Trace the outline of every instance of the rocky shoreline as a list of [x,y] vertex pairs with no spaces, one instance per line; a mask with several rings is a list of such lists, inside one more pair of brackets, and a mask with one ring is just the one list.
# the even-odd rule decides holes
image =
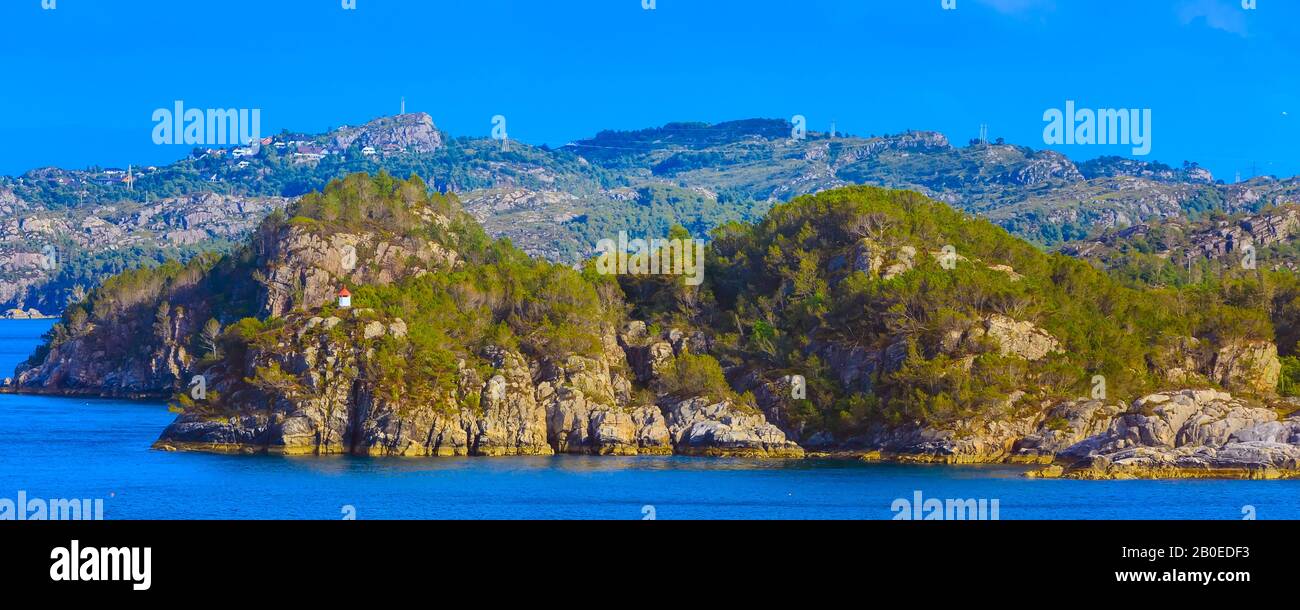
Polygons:
[[[1142,366],[1144,374],[1115,387],[1161,390],[1130,402],[1106,400],[1105,379],[1077,351],[1106,363],[1106,355],[1067,333],[1082,323],[1128,338],[1130,331],[1080,315],[1053,321],[1026,312],[1035,303],[1017,296],[1033,276],[1047,282],[1040,253],[1024,255],[1018,268],[991,258],[959,256],[952,263],[973,279],[966,297],[926,292],[905,284],[919,277],[948,278],[937,253],[867,235],[891,213],[977,230],[939,205],[903,195],[856,188],[801,203],[808,224],[835,209],[861,226],[851,236],[823,226],[830,238],[788,271],[814,291],[843,290],[855,296],[830,312],[814,293],[779,308],[722,307],[717,294],[631,280],[624,284],[530,259],[503,243],[490,246],[454,200],[431,193],[423,182],[357,175],[302,200],[286,216],[270,218],[238,253],[138,272],[100,288],[52,329],[49,340],[1,391],[70,396],[165,398],[178,415],[153,445],[160,450],[246,454],[390,456],[688,455],[786,459],[811,456],[922,464],[1019,464],[1039,478],[1288,478],[1300,474],[1300,399],[1278,398],[1281,365],[1277,345],[1263,332],[1162,334],[1115,365]],[[909,321],[892,300],[981,298],[1006,293],[1005,304],[934,313],[932,326]],[[732,270],[750,283],[711,289],[753,293],[757,302],[790,300],[797,285],[775,271],[758,274],[742,265]],[[765,254],[756,245],[788,237],[766,223],[752,241],[719,246],[723,259],[756,260]],[[898,318],[892,325],[832,327],[879,316]],[[1103,288],[1106,283],[1078,265],[1064,270]],[[1091,377],[1093,399],[1065,399]],[[1080,297],[1072,293],[1038,304],[1045,307]],[[813,314],[830,317],[799,333]],[[813,241],[811,223],[797,233]],[[1120,290],[1111,299],[1137,298]]]
[[[606,334],[605,357],[596,359],[572,355],[561,361],[537,361],[511,349],[489,348],[483,354],[494,366],[489,372],[462,365],[455,391],[427,402],[380,394],[361,371],[375,370],[373,342],[406,333],[404,321],[378,319],[373,311],[361,309],[346,317],[288,316],[286,323],[288,342],[271,350],[251,352],[239,371],[209,370],[208,400],[212,409],[189,409],[164,431],[154,448],[173,451],[202,451],[237,454],[402,456],[409,457],[583,454],[592,455],[687,455],[764,458],[798,458],[805,452],[758,411],[727,398],[693,397],[645,404],[632,394],[631,377],[637,374],[627,359],[642,363],[641,374],[654,376],[653,361],[636,357],[661,348],[641,334],[644,325],[632,325],[632,333]],[[277,396],[268,402],[266,394],[240,387],[246,370],[269,368],[285,373]]]
[[[758,386],[758,407],[702,396],[647,401],[633,392],[633,384],[656,380],[679,353],[708,349],[708,337],[668,330],[654,336],[641,321],[604,331],[604,355],[599,359],[573,355],[558,361],[537,361],[509,349],[487,349],[492,371],[462,368],[455,392],[425,405],[378,394],[359,372],[373,366],[374,342],[405,333],[405,324],[361,308],[341,317],[288,314],[281,343],[249,354],[236,370],[206,370],[211,411],[189,409],[161,434],[155,449],[235,454],[403,456],[408,457],[586,454],[614,456],[665,455],[790,459],[830,458],[889,463],[951,465],[1012,464],[1034,467],[1025,476],[1087,480],[1142,479],[1300,479],[1300,406],[1291,401],[1262,402],[1213,389],[1188,389],[1155,393],[1126,405],[1086,399],[1061,402],[1017,419],[969,424],[963,429],[944,430],[903,426],[881,428],[846,442],[804,437],[781,421],[781,403],[789,393],[781,381]],[[33,384],[5,385],[0,392],[64,396],[150,399],[171,398],[123,377],[118,387],[103,383],[77,386]],[[239,387],[253,369],[272,365],[292,379],[271,398]],[[64,373],[55,365],[40,373],[56,380]],[[63,355],[50,363],[79,360]]]
[[[493,420],[468,418],[448,427],[444,442],[429,444],[372,443],[357,451],[346,443],[318,444],[316,431],[294,437],[294,430],[304,433],[302,415],[277,421],[253,416],[234,418],[182,416],[164,431],[152,448],[165,451],[297,456],[350,454],[375,457],[528,456],[575,454],[610,456],[672,455],[767,459],[838,459],[880,463],[965,466],[1002,464],[1026,466],[1028,478],[1088,480],[1167,479],[1220,479],[1265,480],[1300,479],[1300,415],[1281,417],[1277,411],[1217,390],[1188,390],[1155,394],[1139,399],[1126,409],[1096,401],[1065,402],[1055,413],[1067,413],[1070,427],[1089,419],[1099,433],[1083,436],[1084,428],[1062,429],[1059,420],[1013,442],[1007,452],[964,452],[957,445],[886,449],[855,446],[803,448],[762,417],[731,404],[696,398],[673,405],[665,414],[652,404],[636,409],[575,408],[574,395],[539,410],[538,428],[531,442],[505,443]],[[94,395],[8,387],[0,392],[63,396]]]
[[33,320],[54,319],[60,316],[44,314],[35,308],[30,308],[25,310],[20,308],[14,308],[0,313],[0,320]]
[[[1026,410],[1026,416],[944,430],[903,425],[877,429],[847,441],[805,436],[783,419],[789,379],[764,383],[760,377],[741,384],[755,390],[757,406],[742,405],[729,398],[644,396],[632,390],[658,379],[679,354],[709,350],[709,337],[671,329],[654,334],[641,321],[603,330],[603,356],[537,360],[510,349],[490,348],[483,353],[492,370],[462,366],[454,393],[426,402],[376,394],[371,377],[376,342],[405,335],[406,323],[360,308],[335,317],[287,313],[279,343],[248,353],[241,361],[206,370],[209,409],[188,409],[161,434],[155,449],[236,454],[402,456],[409,457],[585,454],[614,456],[671,455],[759,458],[838,458],[891,463],[951,465],[1012,464],[1034,467],[1026,476],[1085,480],[1214,478],[1221,479],[1300,479],[1300,403],[1275,399],[1269,403],[1213,389],[1185,389],[1152,394],[1126,405],[1085,398]],[[153,383],[195,368],[191,356],[178,352],[152,354],[148,363],[100,371],[75,342],[57,347],[42,367],[30,369],[0,392],[152,400],[175,398]],[[269,367],[286,374],[279,388],[269,394],[246,387],[253,370]],[[1230,383],[1271,382],[1271,365],[1222,371]],[[1004,338],[1004,345],[1019,345],[1014,335]],[[854,362],[872,362],[871,357],[858,355]],[[1274,361],[1265,353],[1254,360]]]
[[1151,394],[1125,407],[1092,400],[1067,402],[1055,407],[1033,433],[1013,441],[1008,452],[964,452],[958,444],[935,451],[864,451],[858,459],[875,462],[934,464],[1014,464],[1037,466],[1025,476],[1043,479],[1108,480],[1133,479],[1241,479],[1264,480],[1300,478],[1300,415],[1290,401],[1269,406],[1212,389],[1192,389]]

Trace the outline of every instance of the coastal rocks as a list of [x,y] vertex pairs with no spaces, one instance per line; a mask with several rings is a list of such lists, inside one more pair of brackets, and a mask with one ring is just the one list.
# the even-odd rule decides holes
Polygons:
[[678,454],[753,457],[803,457],[804,450],[788,439],[781,430],[768,422],[755,410],[726,401],[715,402],[706,397],[697,397],[676,403],[668,408],[668,427]]
[[1099,400],[1074,400],[1055,405],[1048,410],[1039,429],[1019,440],[1016,444],[1013,454],[1017,461],[1035,461],[1048,460],[1072,447],[1078,446],[1087,439],[1104,433],[1109,427],[1112,421],[1126,410],[1122,405],[1109,405]]
[[1086,463],[1064,468],[1046,470],[1030,475],[1045,478],[1062,477],[1076,479],[1107,480],[1120,479],[1194,479],[1203,478],[1276,479],[1300,478],[1300,446],[1272,443],[1236,443],[1223,447],[1184,447],[1173,449],[1161,449],[1138,447],[1103,456],[1097,456]]
[[[752,457],[794,457],[803,451],[754,409],[698,398],[667,408],[632,401],[627,362],[611,331],[607,333],[608,352],[598,359],[576,355],[538,362],[516,351],[490,345],[480,352],[490,371],[459,361],[454,390],[440,389],[416,398],[380,385],[385,366],[375,358],[376,341],[397,339],[406,329],[402,320],[385,320],[372,310],[353,310],[353,316],[325,318],[291,314],[280,331],[281,342],[269,350],[251,350],[244,363],[223,363],[202,373],[211,380],[208,399],[189,405],[156,443],[158,449],[296,455],[348,454],[374,456],[490,456],[572,454],[613,455],[732,455]],[[690,335],[673,336],[688,350]]]
[[522,355],[499,348],[489,348],[487,356],[499,372],[490,378],[482,392],[481,415],[475,419],[471,432],[476,454],[493,456],[508,455],[538,455],[554,453],[547,441],[546,409],[538,404],[528,365]]
[[1141,444],[1172,447],[1191,445],[1223,445],[1237,432],[1265,423],[1277,421],[1275,411],[1247,403],[1226,393],[1212,390],[1189,390],[1173,394],[1158,394],[1142,398],[1134,403],[1130,413],[1118,419],[1112,427],[1110,438],[1099,449],[1103,451]]
[[651,455],[670,454],[674,452],[671,435],[667,426],[667,420],[663,412],[657,405],[647,405],[632,410],[631,415],[636,432],[636,441],[639,454]]
[[1003,421],[965,421],[950,429],[914,426],[894,427],[878,427],[865,437],[865,445],[874,449],[865,457],[870,460],[884,459],[896,462],[946,464],[978,464],[1011,461],[1016,442],[1035,431],[1035,417],[1014,417]]
[[569,401],[552,411],[548,421],[550,433],[557,453],[604,455],[663,455],[672,453],[672,444],[663,414],[656,406],[651,405],[630,409],[600,405],[586,405]]
[[[88,337],[79,337],[50,348],[43,361],[34,366],[19,366],[14,383],[25,392],[81,396],[111,396],[121,398],[156,398],[168,395],[178,379],[174,374],[173,362],[165,355],[148,359],[133,358],[123,361],[103,349]],[[182,353],[174,350],[170,355],[179,358],[187,357]]]
[[607,362],[572,355],[562,363],[552,364],[544,380],[537,384],[537,399],[547,413],[548,440],[557,453],[581,453],[601,455],[627,455],[672,453],[663,416],[654,405],[628,408],[619,405],[613,380],[619,377],[611,374]]
[[27,319],[46,319],[51,317],[43,314],[35,308],[31,308],[26,310],[16,308],[0,313],[0,319],[26,320]]
[[1077,478],[1286,478],[1300,476],[1300,443],[1300,421],[1294,418],[1280,421],[1275,411],[1216,390],[1185,390],[1151,395],[1134,402],[1126,413],[1114,419],[1105,432],[1088,438],[1062,451],[1056,468],[1040,471],[1037,476]]
[[[270,351],[251,354],[245,371],[210,370],[213,385],[206,404],[188,410],[164,431],[156,446],[164,449],[305,455],[346,454],[380,456],[515,455],[546,455],[554,453],[547,441],[546,411],[536,400],[528,363],[521,354],[499,348],[486,349],[485,358],[493,368],[487,380],[461,362],[455,391],[437,391],[430,399],[418,400],[377,390],[375,380],[363,372],[376,370],[367,330],[376,328],[376,320],[334,318],[334,333],[327,321],[291,319],[289,325],[312,325],[307,332],[289,331],[297,341]],[[251,387],[239,379],[241,375],[256,378]],[[401,325],[395,320],[377,327],[383,329]]]
[[264,416],[244,416],[231,420],[220,418],[209,419],[196,416],[181,416],[164,431],[161,438],[153,447],[171,451],[180,449],[218,453],[257,453],[259,447],[264,447],[268,440],[269,419]]
[[797,427],[793,426],[788,415],[794,401],[799,399],[794,397],[794,389],[795,379],[793,375],[784,375],[772,381],[766,381],[758,371],[750,371],[740,379],[738,390],[751,392],[755,397],[757,403],[768,421],[779,428],[791,439],[806,447],[809,445],[803,434],[802,426]]

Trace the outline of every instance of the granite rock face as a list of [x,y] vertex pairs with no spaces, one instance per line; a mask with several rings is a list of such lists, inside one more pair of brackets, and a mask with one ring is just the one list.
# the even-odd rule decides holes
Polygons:
[[345,150],[354,147],[372,147],[379,153],[398,151],[406,153],[431,153],[443,147],[443,135],[435,126],[431,117],[423,113],[409,113],[376,119],[358,127],[342,127],[329,134],[334,149]]
[[612,455],[664,454],[673,452],[663,416],[655,404],[632,406],[627,403],[630,385],[618,368],[618,362],[612,368],[609,362],[571,355],[564,362],[549,364],[536,388],[537,399],[546,409],[549,441],[557,452]]
[[1033,461],[1048,460],[1087,439],[1104,433],[1114,419],[1126,411],[1125,406],[1108,404],[1104,401],[1082,399],[1055,404],[1047,413],[1043,423],[1036,431],[1019,440],[1013,454],[1022,461]]
[[1277,388],[1281,370],[1281,366],[1276,345],[1270,342],[1255,341],[1253,342],[1237,342],[1224,346],[1215,354],[1209,373],[1211,380],[1226,388],[1242,390],[1258,394],[1269,394]]
[[1134,402],[1128,411],[1114,418],[1104,432],[1089,437],[1061,451],[1057,466],[1039,473],[1044,476],[1064,476],[1074,478],[1288,478],[1300,476],[1300,417],[1280,419],[1277,411],[1213,390],[1186,390],[1149,395]]
[[676,445],[678,453],[694,455],[735,455],[751,457],[802,457],[804,452],[796,443],[789,441],[780,429],[766,421],[761,412],[736,405],[729,401],[713,401],[706,397],[698,397],[673,404],[668,410],[668,428]]
[[[425,401],[379,393],[374,382],[374,342],[406,331],[404,321],[381,319],[371,310],[353,310],[350,316],[326,318],[291,313],[285,321],[284,344],[250,353],[239,367],[205,370],[210,389],[205,402],[187,411],[165,430],[155,446],[162,449],[300,455],[347,454],[377,456],[497,456],[569,453],[603,455],[655,455],[674,454],[759,457],[799,457],[804,451],[758,411],[701,397],[666,406],[638,403],[633,397],[628,359],[609,328],[605,356],[599,359],[573,355],[557,361],[537,360],[515,351],[490,346],[481,354],[493,367],[486,375],[461,363],[456,390]],[[246,379],[268,370],[284,371],[285,377],[251,386]]]
[[281,316],[297,308],[317,308],[334,300],[340,285],[386,285],[407,277],[425,273],[454,270],[463,264],[455,251],[433,241],[404,237],[388,237],[373,233],[336,233],[328,235],[288,225],[274,234],[262,236],[255,242],[259,258],[264,261],[262,272],[264,289],[261,314],[266,317]]
[[[379,456],[548,455],[554,452],[547,441],[546,410],[538,401],[527,361],[517,352],[489,348],[483,356],[494,368],[485,380],[477,370],[460,366],[456,388],[425,402],[379,393],[368,371],[374,371],[373,342],[383,336],[367,336],[367,329],[376,327],[370,311],[354,310],[354,317],[329,320],[292,315],[287,322],[295,330],[288,343],[271,350],[251,352],[239,371],[217,369],[203,372],[210,377],[209,395],[165,430],[156,446],[160,448],[299,455],[349,454]],[[257,375],[257,371],[280,370],[286,375],[273,383],[247,384],[237,375]],[[380,327],[385,335],[402,326],[397,320],[383,320]]]
[[1030,361],[1041,360],[1050,354],[1062,350],[1059,342],[1052,336],[1030,322],[1018,321],[1003,315],[992,315],[985,321],[983,331],[990,337],[997,340],[1002,355],[1016,355]]

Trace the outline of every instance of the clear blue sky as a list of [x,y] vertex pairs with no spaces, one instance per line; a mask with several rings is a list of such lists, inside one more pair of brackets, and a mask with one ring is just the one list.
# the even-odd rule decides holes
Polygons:
[[[261,108],[264,135],[284,129],[313,132],[397,112],[400,97],[454,135],[489,135],[492,115],[506,115],[512,139],[560,145],[607,128],[632,129],[673,121],[806,116],[813,130],[826,130],[833,118],[841,130],[863,135],[914,129],[937,129],[962,145],[986,122],[992,136],[1042,149],[1043,112],[1075,99],[1081,107],[1152,108],[1153,150],[1149,158],[1173,164],[1196,159],[1226,180],[1258,163],[1260,173],[1299,175],[1300,1],[1259,0],[1256,11],[1242,10],[1240,0],[957,0],[957,10],[944,11],[939,0],[656,0],[656,10],[642,10],[641,0],[357,0],[357,11],[344,11],[339,0],[57,0],[56,10],[41,10],[41,0],[2,0],[0,12],[0,173],[12,175],[40,166],[85,167],[167,162],[185,155],[186,147],[153,145],[151,113],[180,99],[190,107]],[[1060,147],[1076,160],[1128,152],[1130,147]]]

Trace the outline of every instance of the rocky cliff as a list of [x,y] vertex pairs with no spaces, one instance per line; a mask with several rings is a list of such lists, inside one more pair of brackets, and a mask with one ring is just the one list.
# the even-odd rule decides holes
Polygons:
[[164,431],[156,445],[160,449],[301,455],[348,454],[378,456],[485,456],[573,454],[622,455],[672,454],[761,457],[801,457],[803,451],[757,412],[705,396],[661,403],[639,401],[627,376],[630,372],[623,349],[616,344],[611,328],[605,330],[607,350],[601,358],[571,356],[555,361],[537,359],[506,348],[487,346],[480,355],[490,364],[483,370],[458,361],[454,386],[426,400],[388,393],[378,387],[383,365],[376,357],[376,344],[406,337],[405,321],[380,317],[374,310],[356,309],[334,316],[289,315],[277,333],[274,345],[249,351],[243,358],[202,370],[206,389],[201,399],[188,398],[186,412]]
[[[755,409],[740,403],[729,391],[656,394],[654,370],[635,371],[647,338],[620,331],[622,306],[598,297],[598,288],[569,269],[530,259],[503,243],[492,244],[450,198],[427,193],[423,182],[353,176],[265,221],[242,248],[230,254],[116,277],[69,310],[45,347],[19,371],[13,390],[56,394],[171,398],[180,416],[159,438],[158,448],[207,451],[398,456],[598,454],[603,455],[672,454],[798,457],[803,451]],[[356,308],[335,303],[343,285],[358,291]],[[681,341],[667,348],[669,359],[691,348]]]
[[1038,438],[1019,447],[1020,451],[1056,450],[1055,464],[1036,472],[1036,476],[1092,479],[1139,478],[1300,478],[1300,417],[1294,415],[1297,405],[1289,402],[1267,406],[1213,390],[1187,390],[1149,395],[1133,402],[1128,408],[1101,406],[1095,403],[1076,403],[1061,408],[1071,425],[1056,436]]

